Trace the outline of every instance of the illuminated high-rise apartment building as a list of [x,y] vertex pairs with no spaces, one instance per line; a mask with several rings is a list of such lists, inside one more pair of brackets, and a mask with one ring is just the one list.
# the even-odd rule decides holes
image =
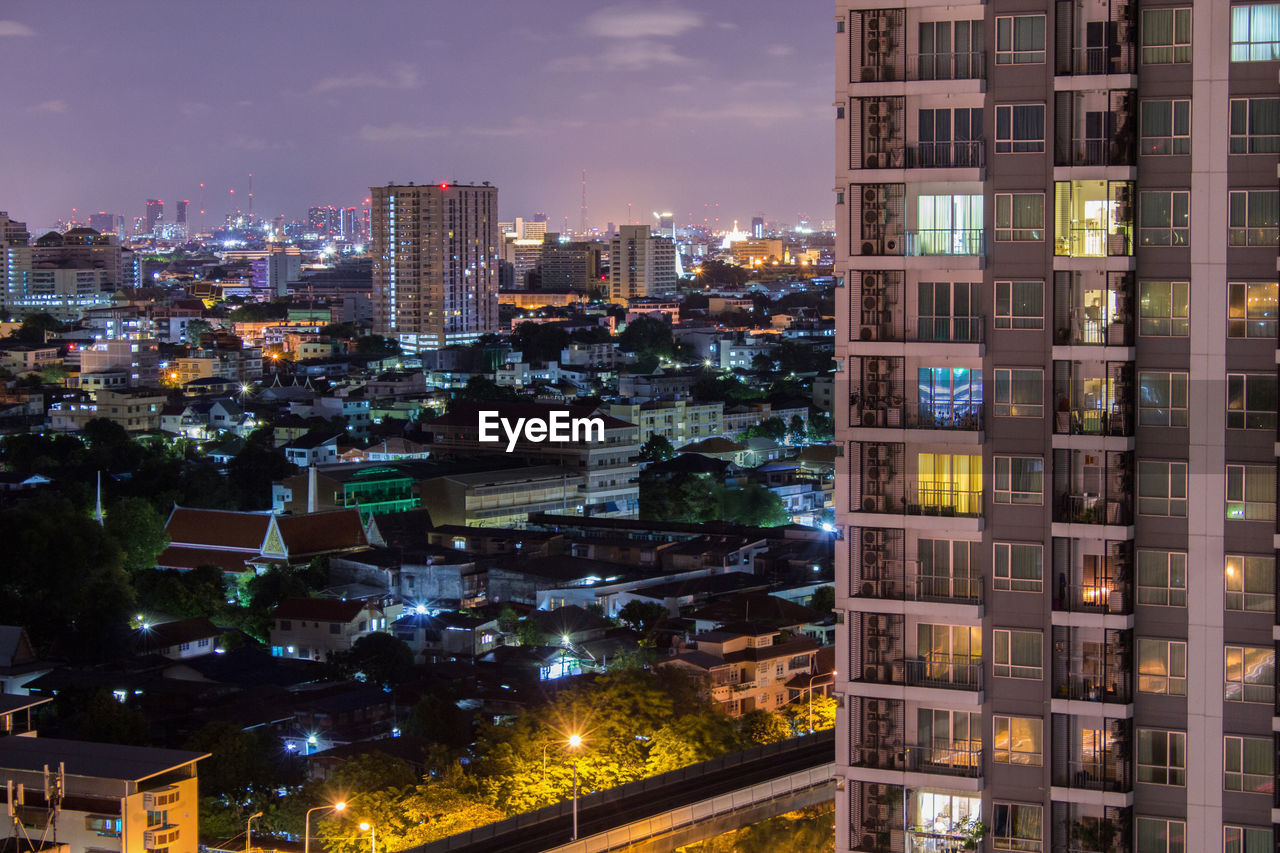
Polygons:
[[449,344],[470,342],[498,330],[497,304],[499,253],[496,186],[449,184],[371,187],[372,245],[375,331],[397,341],[407,353],[440,348]]
[[1226,0],[1045,0],[891,4],[845,0],[836,4],[837,387],[835,413],[843,458],[837,485],[837,606],[840,611],[837,850],[914,853],[964,849],[1088,853],[1251,853],[1276,849],[1276,679],[1277,226],[1280,137],[1280,4]]

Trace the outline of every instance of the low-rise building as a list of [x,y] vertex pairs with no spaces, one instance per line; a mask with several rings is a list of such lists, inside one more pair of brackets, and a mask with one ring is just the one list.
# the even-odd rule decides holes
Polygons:
[[369,634],[387,629],[387,618],[382,608],[373,602],[324,598],[286,598],[271,614],[270,644],[272,656],[304,660],[325,661],[332,654],[349,651],[358,639]]
[[620,420],[635,424],[639,429],[639,439],[642,445],[655,435],[661,435],[676,447],[694,441],[723,434],[723,402],[701,402],[679,399],[675,400],[655,400],[641,403],[635,402],[611,403],[606,410],[608,414]]
[[88,399],[87,395],[75,401],[66,401],[53,404],[49,411],[49,429],[53,431],[79,431],[91,419],[105,419],[117,424],[129,432],[143,432],[159,430],[161,425],[161,413],[167,398],[162,392],[152,389],[104,389],[97,391],[95,400]]
[[508,527],[524,524],[532,512],[553,512],[569,515],[581,515],[583,510],[586,475],[559,466],[543,465],[501,470],[451,474],[423,482],[420,487],[422,505],[429,510],[434,523],[482,527]]
[[756,709],[777,711],[793,699],[787,683],[797,675],[813,673],[818,645],[808,637],[779,631],[771,626],[751,623],[740,623],[696,635],[688,646],[659,665],[680,666],[710,677],[712,698],[731,716],[739,716]]
[[17,374],[23,374],[42,371],[53,365],[61,366],[62,358],[58,347],[45,345],[30,345],[14,343],[0,344],[0,366]]

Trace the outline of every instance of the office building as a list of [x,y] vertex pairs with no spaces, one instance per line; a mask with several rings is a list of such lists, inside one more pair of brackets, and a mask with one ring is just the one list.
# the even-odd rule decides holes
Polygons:
[[375,331],[397,340],[406,352],[440,349],[449,344],[470,342],[498,329],[497,303],[499,248],[497,225],[497,188],[489,185],[411,185],[372,187],[372,246]]
[[311,206],[308,211],[308,225],[311,230],[321,235],[338,234],[341,230],[341,224],[342,210],[329,204],[328,206]]
[[90,215],[88,221],[89,227],[105,235],[113,235],[123,241],[125,234],[125,220],[123,216],[105,212],[99,212]]
[[648,225],[623,225],[610,242],[610,301],[621,304],[635,298],[664,295],[674,292],[677,285],[674,242],[665,237],[651,236]]
[[868,852],[964,849],[985,826],[981,850],[1151,853],[1272,850],[1275,778],[1276,369],[1280,4],[1211,0],[1067,3],[1029,0],[1015,4],[889,5],[838,2],[833,23],[836,61],[837,363],[834,416],[844,455],[837,488],[837,609],[842,611],[838,656],[837,849]]
[[540,266],[540,289],[556,291],[573,290],[581,292],[593,287],[602,287],[600,278],[601,244],[594,242],[560,242],[555,235],[549,235],[542,247]]
[[764,232],[765,222],[763,216],[757,216],[752,218],[751,223],[751,234],[752,238],[759,240],[764,237]]
[[163,200],[149,199],[146,201],[145,214],[145,227],[144,235],[149,236],[154,235],[159,227],[163,222],[164,216],[164,205]]
[[352,242],[359,240],[359,222],[357,209],[354,207],[348,207],[341,210],[340,221],[340,236],[345,240]]

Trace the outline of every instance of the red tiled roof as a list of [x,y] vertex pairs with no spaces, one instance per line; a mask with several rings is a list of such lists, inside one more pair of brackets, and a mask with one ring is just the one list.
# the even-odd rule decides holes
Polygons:
[[292,560],[304,555],[344,550],[367,546],[364,527],[357,509],[344,509],[334,511],[295,516],[282,516],[277,519],[277,525]]
[[169,546],[157,557],[157,567],[165,569],[194,569],[204,565],[215,565],[227,572],[243,572],[247,570],[245,560],[257,557],[257,549],[252,555],[241,551],[231,551],[218,549]]
[[347,623],[355,619],[365,607],[365,602],[358,600],[345,600],[326,598],[285,598],[272,613],[273,619],[295,619]]
[[262,546],[270,521],[270,514],[261,513],[229,511],[175,507],[166,525],[166,532],[174,545],[205,545],[224,549],[241,550],[257,554]]

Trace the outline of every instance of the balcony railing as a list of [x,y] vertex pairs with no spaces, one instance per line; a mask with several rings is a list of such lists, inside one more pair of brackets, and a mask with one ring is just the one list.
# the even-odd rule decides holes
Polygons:
[[[1102,661],[1086,660],[1072,660],[1073,671],[1066,673],[1064,677],[1055,677],[1054,698],[1082,701],[1127,704],[1131,702],[1130,678],[1128,674],[1113,667],[1108,669]],[[1092,672],[1081,672],[1082,669],[1096,670]]]
[[974,691],[982,691],[982,660],[981,656],[959,655],[931,655],[921,658],[905,659],[894,664],[894,680],[909,686]]
[[980,140],[969,141],[923,142],[905,148],[903,161],[905,168],[982,168],[985,164],[985,140]]
[[1072,760],[1054,765],[1052,784],[1056,786],[1097,791],[1126,792],[1132,790],[1131,768],[1126,754],[1118,750],[1104,750],[1093,759],[1081,760]]
[[965,517],[982,517],[983,494],[981,490],[971,491],[941,488],[931,485],[920,485],[913,490],[908,488],[906,513],[910,515],[950,516]]
[[980,79],[986,79],[986,51],[971,51],[969,52],[929,53],[917,54],[915,65],[908,64],[907,76],[910,81],[934,81]]
[[1127,525],[1132,523],[1132,512],[1127,500],[1104,499],[1097,495],[1061,494],[1055,496],[1055,522],[1115,525]]
[[951,776],[978,778],[983,775],[982,755],[982,747],[969,742],[948,744],[909,745],[905,748],[906,770]]
[[907,835],[910,843],[907,849],[913,853],[961,853],[964,849],[969,840],[968,836],[962,834],[957,831],[953,834],[937,831],[923,827],[913,827],[908,830]]
[[855,578],[852,594],[857,597],[899,601],[903,600],[969,604],[980,604],[983,599],[983,578],[977,575],[963,576],[948,574],[922,574],[917,571],[918,561],[881,560],[879,579]]
[[1059,256],[1076,257],[1109,257],[1130,256],[1133,252],[1132,240],[1130,235],[1131,229],[1126,225],[1126,231],[1110,233],[1106,227],[1071,227],[1056,230],[1055,254]]
[[1067,318],[1068,325],[1058,328],[1054,342],[1060,345],[1130,346],[1133,342],[1133,325],[1131,317],[1092,317],[1087,314],[1088,309],[1072,309]]
[[1132,139],[1125,143],[1115,139],[1074,139],[1069,148],[1059,149],[1056,153],[1055,164],[1059,166],[1092,167],[1115,166],[1130,166],[1134,164],[1134,157],[1132,151]]
[[1102,614],[1126,614],[1132,612],[1132,598],[1128,582],[1119,580],[1102,580],[1091,584],[1067,585],[1056,590],[1054,594],[1054,609],[1063,612],[1095,613]]
[[1135,66],[1135,50],[1131,43],[1124,42],[1101,46],[1091,46],[1072,49],[1070,52],[1058,51],[1056,74],[1062,76],[1133,73]]
[[943,343],[983,343],[985,336],[985,325],[984,318],[980,316],[948,316],[919,317],[914,327],[908,330],[908,340],[918,342]]
[[905,234],[906,242],[906,256],[980,256],[984,254],[985,241],[983,229],[933,228],[935,229],[920,229]]
[[959,431],[981,431],[983,427],[983,416],[981,407],[950,405],[922,406],[916,403],[880,404],[867,401],[860,401],[854,405],[851,421],[853,425],[868,428],[891,428]]
[[1127,407],[1116,407],[1110,410],[1094,408],[1078,408],[1055,412],[1054,429],[1055,434],[1071,435],[1126,436],[1133,434],[1133,420]]

